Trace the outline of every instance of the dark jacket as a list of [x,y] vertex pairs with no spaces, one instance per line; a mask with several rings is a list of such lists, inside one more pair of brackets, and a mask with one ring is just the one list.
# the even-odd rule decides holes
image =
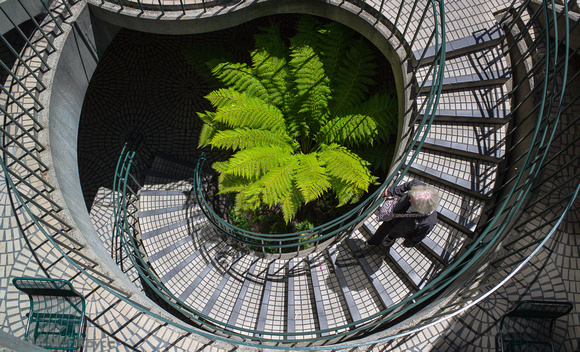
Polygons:
[[[396,238],[402,237],[406,239],[405,244],[409,246],[414,246],[422,241],[437,223],[437,213],[436,211],[431,214],[419,217],[400,218],[396,218],[390,221],[391,227],[389,232],[391,237]],[[388,196],[401,197],[393,209],[394,213],[405,213],[411,205],[409,200],[410,198],[406,192],[416,185],[426,185],[420,181],[413,179],[415,180],[396,186],[392,186],[388,188]]]

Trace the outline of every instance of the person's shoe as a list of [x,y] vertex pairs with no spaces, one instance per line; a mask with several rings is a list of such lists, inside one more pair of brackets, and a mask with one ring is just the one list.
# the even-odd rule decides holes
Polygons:
[[389,238],[390,237],[385,237],[382,242],[381,244],[383,247],[388,249],[389,248],[395,243],[395,239]]
[[371,244],[367,242],[363,242],[359,247],[360,251],[363,252],[367,251],[374,247],[376,247],[376,245]]

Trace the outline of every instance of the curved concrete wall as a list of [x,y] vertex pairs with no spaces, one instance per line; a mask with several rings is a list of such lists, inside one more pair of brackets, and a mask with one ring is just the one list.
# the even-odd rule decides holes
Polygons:
[[112,260],[102,244],[94,228],[85,204],[78,171],[77,152],[78,127],[85,94],[92,76],[97,66],[102,51],[111,41],[119,28],[94,20],[85,4],[79,3],[72,8],[77,15],[71,26],[62,26],[67,30],[55,40],[55,46],[61,49],[49,57],[49,63],[52,68],[43,78],[48,87],[46,109],[40,112],[39,116],[44,125],[48,125],[48,134],[44,130],[39,136],[50,149],[49,157],[43,156],[50,168],[48,177],[51,184],[56,185],[59,192],[54,192],[55,201],[60,204],[66,204],[64,215],[69,223],[74,224],[75,230],[73,234],[86,243],[107,268],[128,285],[132,285]]

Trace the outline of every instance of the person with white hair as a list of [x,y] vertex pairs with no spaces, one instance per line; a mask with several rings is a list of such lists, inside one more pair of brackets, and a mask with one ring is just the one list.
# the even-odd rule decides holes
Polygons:
[[396,186],[392,186],[387,188],[384,193],[384,197],[399,197],[392,210],[394,216],[391,220],[383,222],[372,237],[367,241],[363,248],[367,248],[370,246],[382,245],[388,248],[393,245],[397,238],[404,238],[403,246],[408,247],[414,247],[422,241],[437,223],[437,214],[436,210],[439,200],[439,193],[433,188],[427,186],[419,180],[413,179],[412,181]]

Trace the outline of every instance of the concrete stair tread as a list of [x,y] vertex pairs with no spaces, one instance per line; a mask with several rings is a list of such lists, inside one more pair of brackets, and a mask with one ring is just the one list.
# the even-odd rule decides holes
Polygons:
[[[497,71],[489,71],[484,75],[475,73],[471,74],[459,75],[451,77],[445,77],[442,81],[442,91],[472,88],[477,88],[501,85],[505,84],[509,78],[507,75],[508,70],[499,70]],[[418,85],[417,94],[426,94],[431,91],[433,82],[428,80],[423,87],[419,89],[420,85]]]
[[[496,163],[490,162],[484,160],[467,158],[462,156],[440,151],[427,149],[422,148],[416,155],[411,165],[413,172],[421,174],[427,177],[437,179],[451,187],[455,187],[476,196],[480,195],[486,198],[490,197],[495,186],[495,180],[497,176],[498,167]],[[409,155],[406,161],[408,166],[411,159],[412,155]]]
[[472,119],[468,121],[488,123],[507,123],[506,119],[510,117],[509,111],[496,110],[488,109],[484,110],[480,109],[445,109],[441,108],[435,110],[436,119],[440,121],[445,120],[456,121],[462,118],[467,119]]
[[[269,332],[282,333],[286,331],[287,320],[286,315],[287,309],[286,305],[289,291],[288,287],[289,283],[286,279],[288,276],[288,261],[282,261],[272,260],[269,265],[258,316],[257,330]],[[282,339],[283,336],[276,335],[260,334],[261,337],[276,339]]]
[[[446,58],[450,58],[470,52],[491,46],[497,45],[498,41],[503,39],[504,33],[498,24],[488,29],[476,31],[470,36],[454,40],[446,41]],[[423,63],[429,63],[433,61],[436,50],[436,46],[431,46],[424,49],[420,49],[413,52],[415,60],[420,60],[423,55]]]
[[[355,238],[354,236],[350,236],[348,239],[349,244],[356,255],[362,267],[365,272],[378,295],[384,307],[387,308],[394,305],[394,301],[389,295],[387,288],[383,284],[383,283],[379,278],[377,271],[381,268],[374,265],[372,258],[368,258],[368,256],[361,252],[359,245],[360,244],[364,243],[364,238],[361,234]],[[382,259],[381,262],[382,265]]]
[[398,245],[394,244],[391,248],[384,250],[386,256],[390,257],[391,263],[395,265],[395,266],[406,275],[402,279],[409,283],[413,291],[418,291],[421,286],[422,279],[419,275],[400,254],[395,248]]
[[148,185],[157,184],[162,184],[174,181],[178,181],[180,180],[192,187],[192,184],[188,182],[192,177],[194,175],[175,175],[169,172],[155,171],[149,170],[146,177],[144,184],[144,188]]
[[[474,52],[470,52],[464,55],[445,60],[445,75],[442,81],[442,89],[447,90],[471,88],[477,88],[501,85],[507,82],[510,77],[510,70],[503,55],[499,47],[490,47]],[[419,68],[417,72],[417,89],[423,86],[419,92],[424,94],[429,92],[433,83],[431,80],[433,76],[425,76],[429,73],[429,67]]]
[[189,219],[183,218],[176,221],[172,221],[167,223],[163,223],[162,225],[141,234],[142,241],[149,243],[153,243],[157,241],[155,237],[160,236],[166,236],[167,240],[172,239],[181,238],[187,236],[188,232]]
[[140,191],[139,210],[144,212],[153,211],[160,209],[164,209],[172,207],[180,206],[184,208],[190,203],[190,195],[183,191],[179,190],[151,190],[147,191]]
[[[448,90],[442,91],[439,97],[438,105],[434,108],[437,119],[451,119],[470,118],[474,122],[479,121],[475,118],[484,118],[489,119],[488,122],[506,123],[505,119],[511,117],[511,110],[506,87],[502,85],[497,86],[479,87],[470,87],[462,89]],[[419,112],[424,113],[424,107],[427,96],[420,96],[417,100]]]
[[[398,240],[390,249],[383,252],[383,248],[377,245],[377,250],[384,256],[390,258],[398,270],[402,274],[401,279],[404,279],[410,290],[416,291],[420,288],[422,284],[430,279],[434,273],[432,269],[439,271],[442,267],[442,259],[436,257],[435,251],[420,251],[415,248],[405,248],[398,243],[402,240]],[[372,221],[365,221],[362,228],[370,235],[374,234],[379,224]],[[432,241],[427,244],[434,244]],[[378,291],[382,291],[380,288]]]
[[451,226],[441,219],[424,240],[423,243],[433,251],[445,262],[452,262],[468,238],[468,234],[463,232],[458,229]]
[[[236,252],[226,270],[224,266],[220,266],[224,270],[220,272],[221,278],[212,293],[209,299],[202,310],[202,314],[207,315],[216,316],[215,313],[220,310],[223,311],[229,311],[220,306],[222,303],[231,304],[233,305],[232,300],[225,301],[221,298],[229,298],[228,294],[234,297],[235,291],[240,289],[242,281],[238,278],[238,274],[234,275],[237,271],[241,271],[246,270],[244,266],[247,261],[240,252]],[[221,320],[227,320],[229,316],[220,315]],[[219,253],[218,256],[222,256]]]
[[[174,206],[162,208],[148,210],[139,212],[139,218],[142,219],[150,217],[154,217],[159,216],[171,214],[173,216],[175,215],[186,210],[184,206],[180,205],[176,205],[178,206]],[[142,223],[142,220],[139,222]]]
[[[421,288],[441,271],[444,266],[438,259],[429,255],[421,250],[421,246],[407,248],[402,245],[402,240],[398,240],[395,245],[392,246],[389,252],[392,257],[396,254],[400,258],[396,263],[404,263],[409,266],[405,272],[409,277],[413,279],[413,283],[419,288]],[[428,240],[421,243],[425,246],[430,244]],[[410,272],[406,271],[410,269]]]
[[416,163],[412,163],[411,166],[410,171],[416,174],[439,182],[451,188],[453,188],[461,192],[467,193],[472,196],[488,201],[492,194],[493,188],[489,187],[486,185],[481,185],[477,184],[477,181],[470,181],[458,176],[453,175],[446,172],[437,170],[428,166]]
[[[440,140],[430,138],[426,138],[422,146],[422,150],[430,150],[444,152],[453,154],[474,160],[481,160],[496,164],[500,164],[504,155],[503,150],[483,151],[477,146],[460,143],[447,142]],[[415,145],[416,149],[418,147],[420,142],[418,141]]]
[[[339,326],[345,325],[352,321],[349,311],[343,307],[347,307],[347,303],[340,287],[340,283],[335,275],[329,275],[332,269],[332,264],[321,252],[316,255],[312,254],[308,255],[312,284],[319,327],[322,330]],[[329,333],[323,333],[326,337]],[[339,331],[346,331],[346,329],[342,329]]]
[[339,282],[351,317],[353,321],[359,321],[380,312],[384,307],[379,296],[375,290],[367,290],[371,283],[365,274],[365,270],[362,268],[347,242],[342,242],[332,246],[327,249],[336,276]]
[[264,258],[258,258],[256,257],[251,259],[251,264],[246,274],[240,290],[230,314],[227,323],[238,327],[255,330],[259,314],[259,309],[263,296],[263,292],[267,278],[268,269],[270,261]]
[[[177,252],[169,259],[164,264],[168,266],[157,266],[156,271],[159,275],[161,280],[172,294],[182,301],[184,301],[188,298],[198,282],[207,273],[206,269],[214,256],[218,252],[220,244],[218,243],[208,242],[201,246],[190,245],[182,252]],[[162,267],[164,272],[159,272]]]
[[[287,312],[288,321],[287,322],[287,332],[304,332],[318,330],[319,328],[316,308],[314,294],[310,272],[310,265],[307,259],[301,258],[293,258],[288,263],[288,290],[287,295],[288,299]],[[305,337],[317,337],[314,335],[302,335]]]
[[219,261],[221,256],[223,253],[223,248],[227,246],[223,243],[210,244],[208,243],[205,248],[214,246],[216,246],[207,252],[209,254],[207,260],[205,261],[206,265],[201,267],[198,275],[192,280],[188,281],[185,288],[181,293],[178,298],[187,305],[200,312],[204,309],[210,299],[212,294],[217,288],[223,277],[223,272],[220,271]]
[[210,299],[201,313],[208,315],[214,319],[230,324],[236,321],[240,312],[240,306],[243,302],[245,294],[241,289],[247,290],[250,281],[247,278],[254,275],[254,270],[258,259],[248,255],[240,255],[232,264],[230,268],[224,272],[223,277]]
[[504,125],[482,124],[475,125],[463,123],[443,122],[439,122],[431,125],[424,142],[434,149],[446,151],[453,153],[460,153],[465,156],[478,155],[491,161],[503,159],[506,147],[505,140],[506,127]]
[[202,313],[210,302],[221,285],[224,285],[230,277],[227,272],[229,265],[235,262],[240,257],[239,253],[234,252],[232,247],[224,244],[219,244],[217,250],[216,254],[199,275],[192,281],[187,289],[188,295],[182,300],[188,305]]

